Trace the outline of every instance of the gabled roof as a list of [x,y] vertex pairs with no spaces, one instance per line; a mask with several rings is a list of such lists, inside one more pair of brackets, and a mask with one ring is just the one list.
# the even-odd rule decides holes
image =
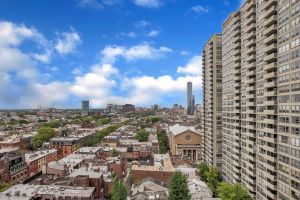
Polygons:
[[177,135],[178,135],[187,131],[191,131],[197,134],[197,133],[194,127],[182,126],[178,125],[180,124],[176,124],[174,125],[169,128],[172,134],[176,136]]

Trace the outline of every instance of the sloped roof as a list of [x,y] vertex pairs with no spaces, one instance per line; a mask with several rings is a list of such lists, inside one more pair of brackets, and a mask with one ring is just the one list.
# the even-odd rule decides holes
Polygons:
[[176,124],[174,125],[169,128],[173,135],[175,135],[175,136],[185,132],[189,130],[190,131],[195,132],[193,133],[197,133],[194,127],[185,126],[181,126],[178,124]]

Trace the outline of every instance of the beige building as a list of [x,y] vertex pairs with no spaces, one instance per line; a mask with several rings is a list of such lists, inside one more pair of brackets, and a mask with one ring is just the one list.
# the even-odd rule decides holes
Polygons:
[[223,78],[222,82],[223,98],[223,127],[222,131],[223,143],[223,158],[222,173],[224,180],[233,183],[240,182],[252,195],[253,199],[261,200],[274,199],[300,199],[300,139],[299,135],[300,113],[300,47],[300,24],[300,2],[296,0],[246,0],[238,11],[230,15],[223,25],[222,34],[222,51]]
[[205,116],[204,121],[204,159],[206,163],[210,166],[217,166],[221,172],[222,160],[222,34],[214,34],[208,41],[205,45],[203,49],[203,77],[204,111]]
[[194,127],[181,126],[177,124],[176,125],[169,127],[169,138],[170,150],[173,156],[174,155],[179,155],[180,157],[189,159],[195,162],[197,162],[201,160],[201,155],[202,149],[201,145],[202,141],[202,136],[196,131]]

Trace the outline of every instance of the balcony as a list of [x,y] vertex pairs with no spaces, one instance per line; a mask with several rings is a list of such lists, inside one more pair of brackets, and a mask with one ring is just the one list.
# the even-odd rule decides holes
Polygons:
[[277,32],[277,26],[278,25],[274,24],[264,30],[264,34],[265,36],[269,36],[269,35]]
[[277,57],[277,53],[272,53],[270,54],[269,54],[264,57],[264,61],[267,62],[269,62],[276,61]]
[[269,1],[265,1],[265,3],[263,7],[264,10],[267,11],[272,7],[272,6],[277,4],[277,1],[271,0],[267,0]]
[[277,20],[277,15],[272,15],[272,16],[268,18],[265,22],[265,27],[268,27],[273,24],[276,24]]
[[273,72],[268,73],[264,75],[264,78],[268,79],[272,78],[277,77],[277,73],[273,71]]
[[270,81],[272,82],[267,82],[265,85],[265,87],[269,88],[272,87],[276,87],[275,81]]
[[250,47],[252,48],[248,48],[246,51],[246,54],[249,55],[256,53],[255,52],[255,47]]
[[245,27],[245,32],[248,33],[256,29],[256,25],[255,24],[251,24],[251,25]]
[[270,44],[270,43],[278,41],[277,40],[277,34],[275,33],[267,37],[264,41],[266,45]]
[[273,62],[268,64],[263,68],[266,70],[271,70],[277,68],[277,66],[276,62]]
[[264,52],[268,54],[272,52],[277,51],[277,44],[275,43],[273,43],[269,45],[264,48]]
[[265,19],[267,19],[272,15],[276,14],[277,13],[277,9],[276,5],[271,6],[266,12],[265,10]]

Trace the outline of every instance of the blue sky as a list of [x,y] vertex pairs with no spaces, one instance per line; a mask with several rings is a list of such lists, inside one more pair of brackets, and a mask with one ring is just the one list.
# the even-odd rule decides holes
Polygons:
[[185,105],[186,93],[186,81],[193,81],[197,104],[201,101],[201,53],[204,43],[213,33],[220,32],[224,19],[241,4],[239,0],[109,0],[2,0],[0,4],[0,78],[0,108],[35,108],[39,105],[66,108],[74,108],[79,107],[82,99],[89,99],[93,108],[105,107],[107,103],[115,103],[119,104],[132,103],[138,106],[148,106],[156,103],[166,107],[176,103]]

